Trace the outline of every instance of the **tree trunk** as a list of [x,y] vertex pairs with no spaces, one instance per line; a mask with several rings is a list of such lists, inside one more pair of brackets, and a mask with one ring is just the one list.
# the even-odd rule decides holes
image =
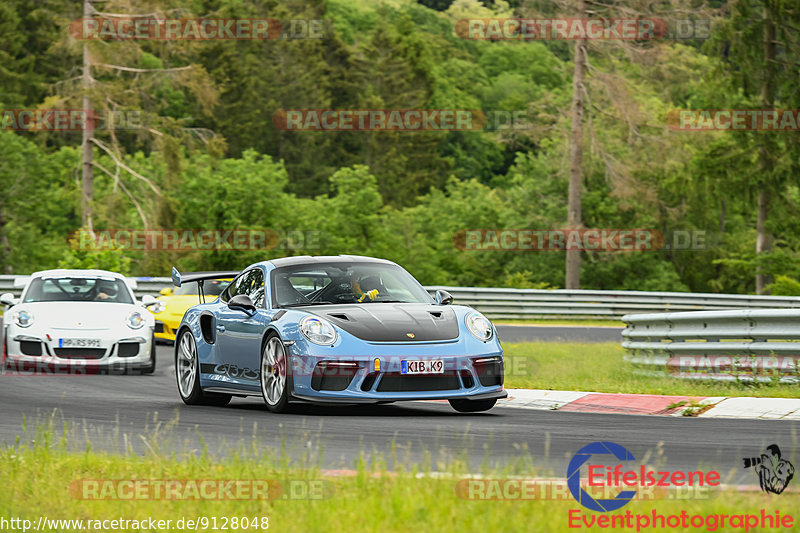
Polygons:
[[[94,120],[89,93],[91,82],[90,58],[88,46],[85,42],[83,49],[83,110],[86,115],[86,119],[82,133],[82,200],[81,204],[82,212],[82,226],[92,232],[93,171],[92,163],[93,153],[91,142],[93,130]],[[90,0],[84,0],[84,18],[90,18],[92,14]]]
[[[568,212],[567,229],[579,229],[582,225],[581,201],[582,185],[582,157],[585,73],[587,48],[585,39],[576,40],[574,60],[572,119],[570,141],[570,169],[568,193]],[[566,252],[565,289],[580,289],[581,250],[568,249]],[[586,9],[584,0],[579,0],[578,7],[578,17],[586,19]]]
[[[763,79],[761,95],[761,102],[763,109],[772,109],[774,105],[774,84],[773,77],[776,48],[775,43],[775,26],[772,15],[767,4],[764,9],[764,48],[765,74]],[[761,183],[758,195],[757,218],[757,232],[756,253],[757,257],[772,250],[772,238],[766,226],[768,217],[770,196],[769,183]],[[773,167],[771,151],[768,145],[769,139],[765,137],[759,153],[759,172],[762,179],[768,180]],[[770,276],[763,273],[763,268],[759,265],[756,272],[756,294],[763,294],[767,292],[766,287],[771,281]]]

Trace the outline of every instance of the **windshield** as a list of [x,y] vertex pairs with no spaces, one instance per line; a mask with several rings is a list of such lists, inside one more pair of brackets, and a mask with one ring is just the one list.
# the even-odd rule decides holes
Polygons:
[[[231,282],[231,280],[217,280],[211,279],[204,281],[203,289],[205,296],[218,296]],[[172,295],[199,295],[198,282],[191,282],[187,283],[183,283],[180,287],[174,287]]]
[[290,266],[275,269],[271,274],[273,301],[275,307],[348,303],[432,303],[432,299],[416,279],[403,269],[395,265],[368,262],[356,263],[332,262]]
[[133,304],[133,299],[127,286],[123,280],[111,278],[63,277],[58,278],[33,278],[24,295],[23,302],[27,303],[36,302],[84,302],[88,301]]

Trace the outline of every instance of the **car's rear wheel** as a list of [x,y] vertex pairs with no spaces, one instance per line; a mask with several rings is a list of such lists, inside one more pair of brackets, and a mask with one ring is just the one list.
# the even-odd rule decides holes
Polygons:
[[495,406],[497,399],[474,400],[462,399],[450,399],[449,402],[452,408],[459,412],[466,413],[480,412],[489,410]]
[[178,387],[182,401],[188,405],[203,405],[224,406],[230,402],[231,396],[226,394],[211,393],[203,392],[200,386],[199,373],[199,362],[195,340],[190,330],[186,329],[182,332],[176,353],[175,368]]
[[291,367],[288,354],[283,343],[277,334],[271,333],[265,341],[262,350],[260,370],[260,379],[262,396],[268,409],[272,412],[277,413],[287,412],[289,405],[289,391],[291,387]]

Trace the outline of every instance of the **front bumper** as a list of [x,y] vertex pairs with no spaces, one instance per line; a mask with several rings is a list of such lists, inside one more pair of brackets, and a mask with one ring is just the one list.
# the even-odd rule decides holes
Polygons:
[[156,339],[165,341],[174,342],[176,337],[176,332],[180,324],[180,320],[174,321],[165,319],[163,320],[157,318],[156,320],[154,334]]
[[[66,371],[70,373],[89,373],[101,370],[126,369],[145,367],[150,364],[153,346],[153,329],[148,326],[139,330],[133,330],[124,337],[116,335],[109,335],[109,331],[56,331],[43,335],[33,332],[22,331],[18,328],[9,328],[6,332],[6,366],[8,370],[26,373]],[[99,339],[99,345],[89,348],[67,348],[60,346],[59,339],[63,338],[86,338]]]
[[[292,357],[293,398],[318,402],[345,402],[368,403],[386,401],[449,399],[485,399],[506,397],[507,393],[503,390],[504,368],[502,352],[494,354],[450,356],[427,355],[423,356],[373,356],[332,359],[318,356]],[[435,374],[402,374],[403,360],[418,360],[439,358],[444,364],[443,372]],[[376,371],[376,358],[380,367]]]

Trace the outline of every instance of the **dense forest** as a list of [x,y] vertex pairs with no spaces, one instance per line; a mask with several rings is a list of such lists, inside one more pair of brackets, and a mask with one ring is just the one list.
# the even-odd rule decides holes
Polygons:
[[[18,131],[5,118],[0,133],[0,267],[6,274],[61,266],[113,267],[134,275],[167,275],[172,264],[186,270],[241,268],[255,261],[283,255],[353,253],[396,260],[425,284],[554,288],[565,287],[565,251],[464,250],[459,236],[472,229],[552,230],[567,227],[569,186],[576,139],[582,151],[576,168],[582,228],[658,231],[672,245],[634,251],[580,251],[580,288],[800,294],[800,134],[796,131],[684,131],[669,119],[682,109],[800,109],[800,7],[796,2],[768,0],[616,2],[445,0],[112,0],[90,3],[92,17],[131,16],[195,19],[273,19],[281,21],[282,35],[267,40],[84,40],[69,29],[85,13],[83,0],[6,0],[0,4],[0,109],[85,109],[87,101],[102,119],[90,138],[92,186],[87,206],[81,131]],[[707,23],[708,32],[637,40],[467,38],[455,29],[463,19],[577,17],[578,3],[587,17],[654,18]],[[479,110],[485,120],[478,129],[414,131],[292,131],[280,122],[282,110]],[[70,239],[82,228],[98,232],[122,229],[270,229],[280,238],[270,250],[139,250],[114,245],[85,250]],[[698,246],[681,247],[672,241],[674,235],[702,235]],[[576,97],[582,102],[582,122],[576,138],[573,117]],[[576,47],[583,43],[582,68],[576,69]]]

